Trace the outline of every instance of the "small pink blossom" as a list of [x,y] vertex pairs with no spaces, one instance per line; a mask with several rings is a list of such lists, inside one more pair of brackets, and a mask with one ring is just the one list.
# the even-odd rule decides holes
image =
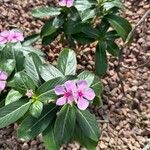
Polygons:
[[6,86],[6,81],[0,81],[0,92],[4,90]]
[[0,33],[0,44],[4,44],[8,42],[9,42],[9,40],[10,32],[8,31],[4,31]]
[[14,43],[19,41],[23,41],[24,40],[23,33],[16,31],[12,30],[11,32],[10,30],[10,34],[9,38],[10,42]]
[[74,2],[74,0],[60,0],[59,3],[59,5],[64,7],[64,6],[68,7],[72,7]]
[[56,95],[63,96],[59,98],[58,98],[56,102],[56,105],[60,105],[58,106],[65,105],[66,103],[70,103],[69,104],[73,102],[73,100],[74,100],[72,91],[76,86],[74,82],[72,81],[68,81],[63,85],[65,86],[59,85],[58,84],[55,88],[55,91]]
[[0,33],[0,44],[5,44],[9,42],[15,43],[16,42],[23,41],[24,40],[23,33],[16,31],[13,30],[9,31],[4,31]]
[[62,106],[60,105],[65,105],[67,103],[71,104],[72,102],[76,103],[78,108],[82,110],[85,110],[89,105],[90,101],[94,99],[95,95],[94,90],[89,87],[87,82],[85,80],[81,80],[77,82],[73,81],[68,81],[63,85],[65,86],[59,85],[58,84],[55,88],[55,91],[56,95],[62,96],[61,97],[57,99],[56,104],[57,105]]
[[74,92],[74,96],[75,102],[76,102],[79,109],[84,110],[89,106],[90,101],[94,99],[95,95],[94,91],[92,90],[94,89],[89,88],[88,84],[85,80],[81,80],[77,82],[77,91]]
[[0,92],[4,90],[6,86],[6,81],[8,77],[7,73],[3,71],[0,71]]
[[29,98],[31,98],[33,95],[33,90],[31,89],[29,90],[27,90],[25,95]]

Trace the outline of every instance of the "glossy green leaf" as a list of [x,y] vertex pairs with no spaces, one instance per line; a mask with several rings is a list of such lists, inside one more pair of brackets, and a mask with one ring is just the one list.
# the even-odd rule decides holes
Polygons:
[[38,41],[40,39],[40,35],[38,34],[33,34],[29,36],[28,36],[25,38],[23,43],[21,44],[24,46],[30,46],[34,43]]
[[33,79],[36,85],[40,84],[41,83],[40,78],[40,74],[39,67],[42,66],[42,62],[38,55],[35,54],[35,53],[31,53],[27,56],[26,56],[25,60],[25,64],[24,65],[26,73]]
[[78,79],[80,80],[84,80],[87,81],[87,82],[90,87],[93,82],[95,77],[95,75],[89,71],[85,71],[81,72],[78,76]]
[[87,9],[81,12],[80,15],[83,22],[88,21],[86,20],[93,19],[97,14],[97,9],[93,9],[89,8],[90,9]]
[[48,7],[38,7],[40,8],[36,8],[32,10],[32,16],[38,18],[40,18],[50,16],[56,16],[60,14],[61,9],[60,8]]
[[107,46],[106,42],[101,42],[103,43],[98,43],[96,49],[96,64],[95,62],[96,71],[97,75],[98,75],[102,76],[106,74],[107,68],[108,65],[106,52]]
[[125,19],[119,16],[111,14],[112,15],[107,15],[106,17],[111,25],[117,32],[122,38],[124,41],[125,41],[132,28],[130,23]]
[[20,100],[15,102],[14,102],[5,106],[1,108],[0,109],[0,128],[6,127],[6,126],[10,125],[10,124],[15,122],[23,116],[28,110],[31,104],[31,102],[30,101]]
[[21,96],[22,98],[22,93],[21,95],[18,91],[11,89],[13,90],[10,90],[5,100],[5,105],[7,105],[16,101],[20,100]]
[[58,66],[57,64],[58,69],[63,73],[63,75],[67,76],[65,75],[75,75],[76,73],[77,64],[76,55],[74,51],[69,49],[64,49],[60,54],[58,60]]
[[54,135],[54,128],[53,124],[52,124],[48,126],[46,130],[42,133],[43,137],[44,144],[47,149],[48,150],[60,150],[60,148],[58,144],[56,143]]
[[46,22],[41,31],[41,35],[42,39],[43,37],[48,36],[52,34],[57,31],[57,29],[61,27],[62,26],[64,22],[64,18],[63,15],[59,15],[61,16],[58,16],[54,18],[52,18]]
[[76,141],[77,141],[83,146],[87,148],[87,150],[96,150],[96,145],[97,147],[98,142],[96,142],[87,137],[83,131],[81,129],[78,124],[77,124],[75,128],[74,136]]
[[116,57],[119,57],[121,53],[119,48],[117,44],[115,42],[111,41],[107,41],[107,51],[111,54]]
[[57,97],[54,91],[55,86],[59,84],[61,84],[62,80],[62,78],[60,77],[53,79],[46,82],[39,87],[36,93],[37,93],[38,97],[36,98],[40,101],[46,102],[48,101],[52,101],[56,99]]
[[15,64],[16,66],[15,60],[11,59],[6,59],[8,60],[0,60],[0,70],[5,71],[7,73],[8,73],[9,76],[13,71],[15,68]]
[[84,134],[88,137],[94,141],[98,141],[100,136],[99,128],[95,118],[94,115],[93,115],[87,110],[82,111],[78,109],[76,109],[77,121],[78,124]]
[[79,11],[83,11],[87,9],[92,7],[93,6],[97,5],[97,1],[95,0],[76,0],[74,4],[74,5],[77,9]]
[[11,86],[22,94],[25,94],[27,90],[33,89],[31,90],[35,91],[36,87],[36,86],[34,82],[31,77],[24,72],[19,72],[17,73],[16,73],[11,84]]
[[55,139],[59,145],[61,145],[68,142],[71,138],[73,134],[76,121],[76,115],[74,107],[70,105],[67,105],[63,106],[63,107],[58,114],[58,116],[57,116],[54,128],[54,135]]
[[31,106],[30,108],[30,112],[33,117],[37,118],[41,115],[43,108],[43,103],[39,101],[35,101]]
[[23,140],[27,140],[32,139],[38,135],[45,130],[48,126],[53,120],[56,115],[57,110],[57,106],[56,106],[53,104],[49,104],[45,106],[44,107],[42,113],[39,118],[34,118],[36,117],[29,116],[23,120],[23,121],[20,126],[18,130],[18,137]]
[[64,75],[56,68],[52,65],[50,64],[44,64],[41,68],[40,70],[40,74],[42,78],[46,81],[59,77],[64,77]]
[[102,82],[101,81],[99,77],[98,76],[94,76],[94,79],[90,87],[93,89],[96,95],[96,96],[100,97],[103,90]]

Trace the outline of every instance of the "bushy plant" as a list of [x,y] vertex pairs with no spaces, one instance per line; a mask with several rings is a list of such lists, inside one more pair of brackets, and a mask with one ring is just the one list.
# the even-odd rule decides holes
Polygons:
[[131,30],[131,26],[129,22],[118,14],[119,10],[124,8],[122,2],[119,0],[61,0],[58,7],[41,7],[33,9],[32,14],[34,17],[39,18],[47,17],[51,16],[45,24],[40,32],[40,36],[42,39],[43,44],[47,45],[56,39],[60,34],[61,38],[61,41],[67,43],[70,48],[76,49],[76,44],[90,44],[95,42],[96,46],[95,61],[95,68],[98,75],[102,76],[106,73],[107,69],[107,64],[108,66],[106,51],[116,57],[120,57],[121,53],[117,44],[116,45],[116,40],[120,38],[125,41],[128,35]]
[[82,143],[85,147],[93,146],[95,147],[98,141],[100,134],[98,125],[95,118],[86,108],[94,103],[100,102],[100,95],[102,91],[102,86],[100,81],[98,77],[88,71],[84,71],[77,75],[76,70],[77,63],[75,54],[72,50],[64,49],[61,53],[58,59],[57,68],[50,64],[43,63],[38,55],[34,53],[29,53],[27,57],[25,57],[24,70],[16,73],[13,78],[9,83],[9,85],[12,89],[8,94],[5,100],[5,106],[0,109],[0,128],[7,126],[12,123],[18,121],[19,126],[18,133],[18,137],[23,140],[32,139],[39,134],[42,133],[46,146],[50,149],[59,149],[61,145],[72,140],[76,140]]

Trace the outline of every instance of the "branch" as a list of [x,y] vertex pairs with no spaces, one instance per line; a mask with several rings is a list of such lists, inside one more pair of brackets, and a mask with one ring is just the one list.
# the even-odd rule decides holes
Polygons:
[[125,45],[129,42],[133,35],[137,27],[142,24],[145,20],[150,14],[150,9],[148,9],[141,19],[139,21],[134,27],[129,34],[126,40]]

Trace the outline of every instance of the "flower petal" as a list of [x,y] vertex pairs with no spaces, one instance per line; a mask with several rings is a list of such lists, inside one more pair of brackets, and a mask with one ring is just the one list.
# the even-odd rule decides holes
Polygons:
[[3,81],[7,79],[8,77],[7,73],[3,71],[0,71],[0,80],[4,80]]
[[67,0],[67,7],[72,7],[74,2],[74,0]]
[[88,88],[87,91],[86,91],[83,93],[85,98],[89,100],[93,100],[95,96],[95,94],[93,90],[94,89]]
[[61,85],[57,85],[54,90],[56,95],[63,95],[65,91],[64,87]]
[[58,99],[57,98],[56,105],[61,106],[67,103],[65,102],[67,101],[65,97],[62,97]]
[[79,82],[78,80],[77,86],[78,84],[78,89],[83,91],[88,88],[88,83],[84,80],[80,80]]
[[0,36],[0,44],[4,44],[7,43],[7,39],[4,37]]
[[66,6],[67,2],[67,0],[60,0],[59,3],[60,6]]
[[69,96],[67,99],[67,103],[71,104],[74,100],[74,97],[73,96]]
[[9,37],[10,33],[10,31],[4,31],[0,33],[1,36],[5,37]]
[[68,92],[71,91],[76,91],[77,90],[76,83],[73,81],[66,81],[68,82],[64,82],[66,83],[64,84],[66,89]]
[[89,101],[83,98],[79,98],[81,99],[78,99],[77,105],[80,110],[85,110],[89,105]]
[[4,90],[6,86],[6,81],[0,81],[0,92]]

